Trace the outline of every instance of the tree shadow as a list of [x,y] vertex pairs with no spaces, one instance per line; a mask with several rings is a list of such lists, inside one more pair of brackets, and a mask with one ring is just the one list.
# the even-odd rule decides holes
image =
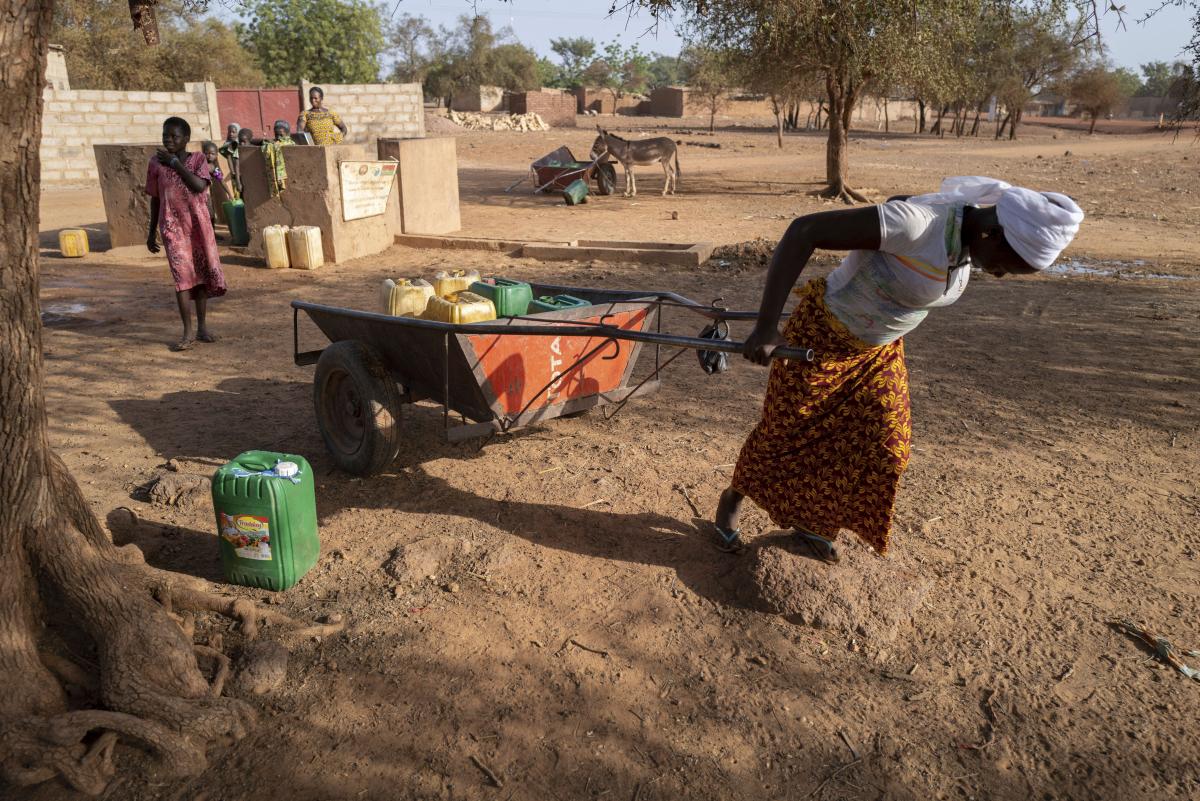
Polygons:
[[219,554],[218,539],[211,531],[202,531],[182,526],[152,520],[124,508],[117,508],[108,513],[106,524],[116,546],[135,545],[142,553],[147,564],[159,569],[186,574],[214,582],[224,582]]

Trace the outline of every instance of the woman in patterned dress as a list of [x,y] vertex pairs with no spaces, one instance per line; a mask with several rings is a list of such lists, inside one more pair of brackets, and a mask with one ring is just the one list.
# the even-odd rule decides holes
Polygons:
[[[183,325],[183,335],[171,350],[182,351],[192,348],[197,340],[208,343],[218,339],[206,326],[206,299],[225,295],[226,287],[209,210],[209,184],[212,178],[209,161],[203,152],[188,153],[186,148],[190,138],[190,125],[182,118],[170,117],[163,124],[162,147],[149,162],[145,190],[151,198],[147,248],[152,254],[160,251],[156,236],[160,233],[176,291],[178,307]],[[194,302],[196,313],[196,328],[194,334],[189,301]]]
[[310,89],[309,96],[311,108],[302,112],[297,122],[297,130],[309,133],[312,137],[314,145],[321,146],[341,143],[348,132],[348,128],[337,113],[323,107],[324,91],[319,87],[314,86]]
[[[886,553],[896,490],[909,458],[911,435],[909,396],[902,335],[915,328],[932,308],[953,304],[966,287],[972,265],[995,276],[1029,273],[1048,268],[1075,236],[1084,212],[1066,195],[1035,192],[983,177],[948,178],[939,194],[893,199],[883,205],[807,215],[792,222],[773,254],[755,329],[745,342],[745,357],[766,366],[775,347],[788,344],[814,349],[816,362],[775,361],[771,368],[761,420],[743,445],[730,486],[721,494],[714,525],[724,550],[741,550],[737,515],[746,496],[765,510],[777,526],[796,530],[796,541],[814,557],[831,563],[839,560],[833,541],[840,529],[850,529],[880,554]],[[800,300],[781,334],[778,323],[786,300],[816,248],[852,251],[828,278],[811,280],[795,291]]]

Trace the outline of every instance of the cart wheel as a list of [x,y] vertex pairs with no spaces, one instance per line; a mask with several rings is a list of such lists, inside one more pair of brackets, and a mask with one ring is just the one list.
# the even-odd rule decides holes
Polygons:
[[400,394],[397,385],[374,350],[362,342],[350,340],[335,343],[325,349],[317,363],[314,378],[314,404],[319,427],[325,445],[339,467],[352,474],[363,476],[374,475],[387,467],[398,453],[400,438]]
[[616,187],[616,175],[615,164],[612,162],[604,162],[597,165],[597,169],[595,173],[598,191],[599,195],[606,196],[614,194]]

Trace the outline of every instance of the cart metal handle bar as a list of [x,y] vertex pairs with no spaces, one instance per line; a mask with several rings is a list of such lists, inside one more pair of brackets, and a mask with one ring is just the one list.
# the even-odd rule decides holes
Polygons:
[[[655,300],[669,302],[675,306],[686,309],[713,320],[729,320],[744,321],[755,320],[759,317],[757,311],[727,309],[719,305],[720,298],[708,305],[700,303],[674,292],[637,290],[605,289],[599,291],[613,301]],[[539,289],[549,294],[563,294],[574,295],[578,293],[595,294],[599,292],[594,288],[584,288],[542,284],[538,284]]]
[[[518,325],[505,325],[485,322],[464,324],[446,323],[329,306],[294,299],[291,303],[294,310],[294,351],[296,364],[313,364],[320,351],[300,353],[298,337],[298,310],[308,310],[404,327],[426,328],[445,333],[486,335],[603,337],[620,340],[737,354],[743,352],[744,342],[683,336],[646,331],[637,331],[604,324]],[[811,362],[815,359],[813,349],[788,347],[778,347],[771,352],[772,359],[791,359]]]

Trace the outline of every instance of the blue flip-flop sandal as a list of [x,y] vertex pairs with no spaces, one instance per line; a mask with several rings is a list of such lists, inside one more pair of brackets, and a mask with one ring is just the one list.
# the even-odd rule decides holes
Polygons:
[[736,529],[728,530],[714,523],[713,526],[718,538],[717,546],[720,551],[735,554],[744,551],[744,544],[740,538],[740,529]]
[[798,542],[803,545],[809,554],[817,560],[836,565],[840,560],[840,556],[832,540],[808,531],[800,529],[795,529],[795,534]]

